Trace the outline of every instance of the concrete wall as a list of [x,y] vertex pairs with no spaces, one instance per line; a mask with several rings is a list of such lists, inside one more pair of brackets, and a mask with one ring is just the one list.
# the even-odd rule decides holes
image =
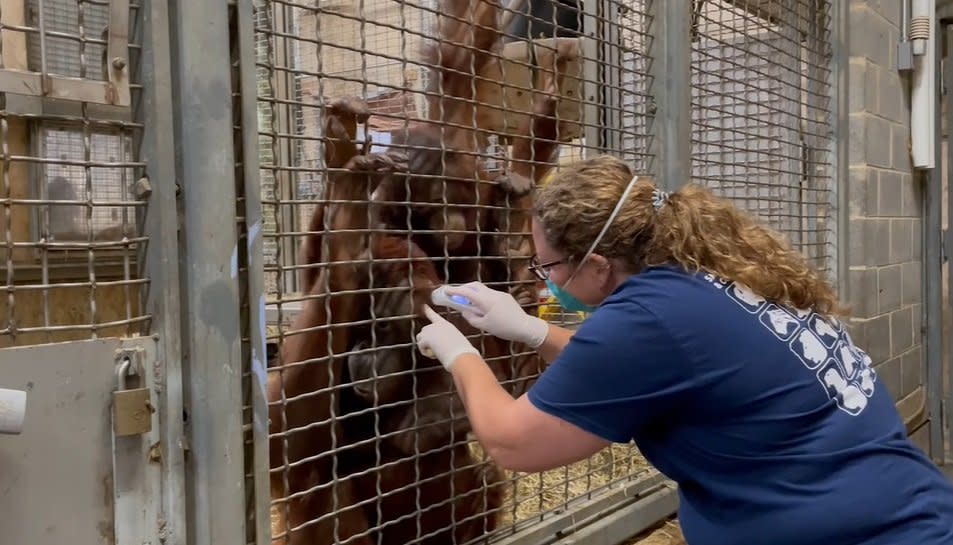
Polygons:
[[[855,341],[867,350],[876,365],[877,372],[897,401],[904,419],[914,419],[921,406],[925,373],[922,345],[922,207],[920,182],[912,171],[909,150],[909,93],[907,79],[897,71],[896,44],[898,40],[901,10],[900,0],[850,0],[849,188],[850,196],[849,247],[840,251],[848,251],[850,301],[854,318],[852,322]],[[928,449],[926,427],[921,427],[912,434],[922,449]]]

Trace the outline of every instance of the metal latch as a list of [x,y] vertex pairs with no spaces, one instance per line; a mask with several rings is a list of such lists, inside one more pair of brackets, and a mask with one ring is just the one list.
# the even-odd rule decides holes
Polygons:
[[[137,357],[125,351],[120,357],[117,369],[117,390],[113,392],[113,424],[115,436],[131,436],[150,432],[152,428],[152,409],[150,388],[142,387],[145,383],[143,373]],[[130,387],[130,382],[135,382],[137,387]]]

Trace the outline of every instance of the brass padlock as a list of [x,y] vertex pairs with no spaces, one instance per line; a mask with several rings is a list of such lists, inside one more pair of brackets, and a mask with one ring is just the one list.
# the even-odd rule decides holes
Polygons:
[[139,376],[139,381],[143,380],[142,375],[136,371],[130,360],[126,357],[120,365],[117,372],[118,376],[118,390],[113,393],[113,416],[114,432],[116,436],[128,436],[137,435],[149,432],[152,428],[152,410],[150,390],[146,388],[128,388],[127,379],[131,376]]

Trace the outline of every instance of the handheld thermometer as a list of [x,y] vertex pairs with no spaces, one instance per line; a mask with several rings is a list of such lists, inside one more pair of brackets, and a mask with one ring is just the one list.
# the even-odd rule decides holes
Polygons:
[[452,308],[461,312],[468,312],[479,315],[483,313],[466,297],[461,295],[448,295],[446,292],[447,285],[442,285],[433,290],[431,297],[432,302],[436,305]]

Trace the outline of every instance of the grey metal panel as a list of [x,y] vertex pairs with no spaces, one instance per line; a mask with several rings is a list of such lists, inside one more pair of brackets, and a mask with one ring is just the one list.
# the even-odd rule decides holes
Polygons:
[[675,190],[691,180],[691,46],[690,35],[692,4],[690,0],[657,0],[651,3],[650,17],[654,34],[650,49],[651,65],[651,95],[655,105],[654,118],[651,125],[652,143],[656,165],[655,171],[659,185],[667,190]]
[[252,464],[254,489],[253,503],[255,530],[255,542],[263,545],[271,541],[268,436],[268,411],[266,387],[267,379],[266,371],[267,361],[265,337],[266,313],[265,304],[261,190],[258,151],[259,140],[258,133],[256,59],[253,12],[251,2],[240,2],[237,6],[237,32],[240,78],[242,147],[243,153],[241,158],[244,193],[247,260],[246,283],[248,309],[247,322],[250,350],[250,368],[252,419]]
[[151,189],[144,221],[144,232],[149,238],[145,256],[145,275],[151,282],[146,305],[152,320],[153,333],[157,336],[158,380],[161,386],[157,391],[160,441],[159,448],[162,460],[163,479],[161,499],[162,532],[169,544],[185,544],[187,540],[185,511],[186,507],[183,408],[183,382],[179,287],[178,213],[177,209],[174,131],[172,113],[172,87],[168,4],[160,0],[147,0],[140,9],[142,36],[141,79],[143,96],[141,112],[144,129],[141,154]]
[[178,180],[181,186],[184,220],[180,262],[183,309],[182,337],[185,369],[187,423],[186,430],[191,451],[187,457],[189,542],[195,545],[238,544],[245,540],[245,510],[243,457],[240,314],[238,287],[235,177],[228,3],[224,0],[203,2],[180,0],[172,3],[173,91]]
[[[141,543],[156,539],[156,518],[153,499],[156,492],[158,466],[149,467],[147,453],[156,438],[154,434],[125,438],[117,442],[114,476],[111,406],[112,393],[117,386],[116,357],[124,343],[118,339],[98,339],[0,350],[0,385],[28,391],[24,429],[21,435],[0,437],[0,522],[4,543],[94,545],[117,542]],[[141,346],[145,353],[142,361],[147,364],[155,352],[148,338],[126,342],[129,347]],[[123,517],[115,518],[119,526],[114,527],[113,506]]]

